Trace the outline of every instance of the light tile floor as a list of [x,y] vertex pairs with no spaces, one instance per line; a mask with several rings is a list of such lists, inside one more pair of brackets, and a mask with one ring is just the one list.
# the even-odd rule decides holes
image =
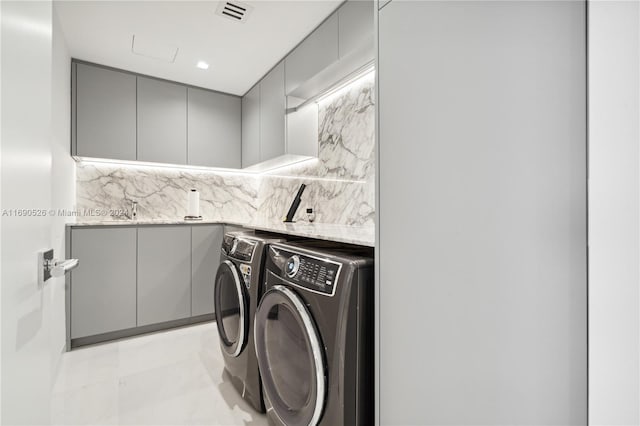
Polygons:
[[64,354],[58,378],[53,390],[52,407],[52,423],[58,425],[233,425],[261,426],[267,425],[266,417],[252,409],[238,394],[224,371],[224,363],[220,349],[215,323],[206,323],[73,350]]

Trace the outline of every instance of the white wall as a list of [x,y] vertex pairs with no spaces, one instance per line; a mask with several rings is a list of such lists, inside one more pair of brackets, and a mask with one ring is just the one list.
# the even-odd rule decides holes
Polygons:
[[[51,73],[52,30],[51,25],[52,7],[50,1],[28,2],[2,1],[0,5],[1,10],[2,102],[1,155],[2,209],[49,209],[51,205]],[[49,424],[49,407],[51,380],[51,347],[50,343],[51,291],[49,286],[39,287],[37,281],[37,252],[50,247],[51,233],[51,220],[48,216],[12,217],[2,216],[1,228],[2,258],[1,314],[2,370],[2,424]]]
[[640,56],[640,6],[638,1],[590,1],[589,6],[589,171],[589,421],[593,425],[640,425],[640,307],[639,194],[639,174]]

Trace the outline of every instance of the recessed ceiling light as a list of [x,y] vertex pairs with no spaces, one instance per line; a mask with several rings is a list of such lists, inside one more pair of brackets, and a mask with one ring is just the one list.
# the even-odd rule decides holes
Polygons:
[[209,64],[206,62],[202,61],[198,61],[196,65],[198,69],[199,68],[205,70],[209,68]]

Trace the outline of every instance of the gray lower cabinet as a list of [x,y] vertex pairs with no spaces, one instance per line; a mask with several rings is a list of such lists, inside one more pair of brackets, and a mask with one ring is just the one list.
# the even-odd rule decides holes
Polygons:
[[191,251],[192,257],[191,261],[192,281],[192,306],[191,315],[195,316],[214,313],[214,282],[220,256],[220,252],[225,228],[221,225],[202,225],[191,227],[192,236]]
[[260,162],[260,85],[258,82],[250,91],[246,93],[242,99],[242,153],[242,167],[245,168],[251,166]]
[[187,164],[187,90],[185,86],[160,80],[137,76],[137,160],[141,161],[180,164]]
[[79,266],[70,273],[70,337],[73,339],[136,327],[136,228],[107,228],[94,228],[74,229],[71,233],[71,257],[79,259]]
[[188,105],[188,155],[187,162],[191,165],[215,167],[236,168],[241,168],[241,97],[229,95],[206,90],[188,87],[187,91]]
[[87,157],[128,160],[136,160],[136,75],[74,62],[72,70],[73,83],[72,140],[72,155]]
[[220,258],[220,252],[225,226],[220,224],[168,226],[78,227],[69,228],[67,257],[80,259],[80,265],[67,276],[70,291],[67,302],[69,348],[168,327],[211,318],[214,311],[214,280]]
[[284,62],[281,62],[268,73],[260,82],[260,161],[265,161],[285,154],[285,118],[286,100],[284,86],[285,82],[284,67]]
[[140,326],[186,318],[191,315],[191,229],[187,226],[160,226],[156,227],[139,227],[138,232],[138,281],[137,285],[138,309],[137,325]]

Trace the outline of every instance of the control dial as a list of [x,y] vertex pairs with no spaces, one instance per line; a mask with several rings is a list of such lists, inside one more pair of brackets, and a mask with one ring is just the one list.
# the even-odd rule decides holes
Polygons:
[[299,256],[295,255],[292,255],[287,261],[285,266],[285,270],[288,277],[294,277],[298,271],[300,266],[300,260]]

